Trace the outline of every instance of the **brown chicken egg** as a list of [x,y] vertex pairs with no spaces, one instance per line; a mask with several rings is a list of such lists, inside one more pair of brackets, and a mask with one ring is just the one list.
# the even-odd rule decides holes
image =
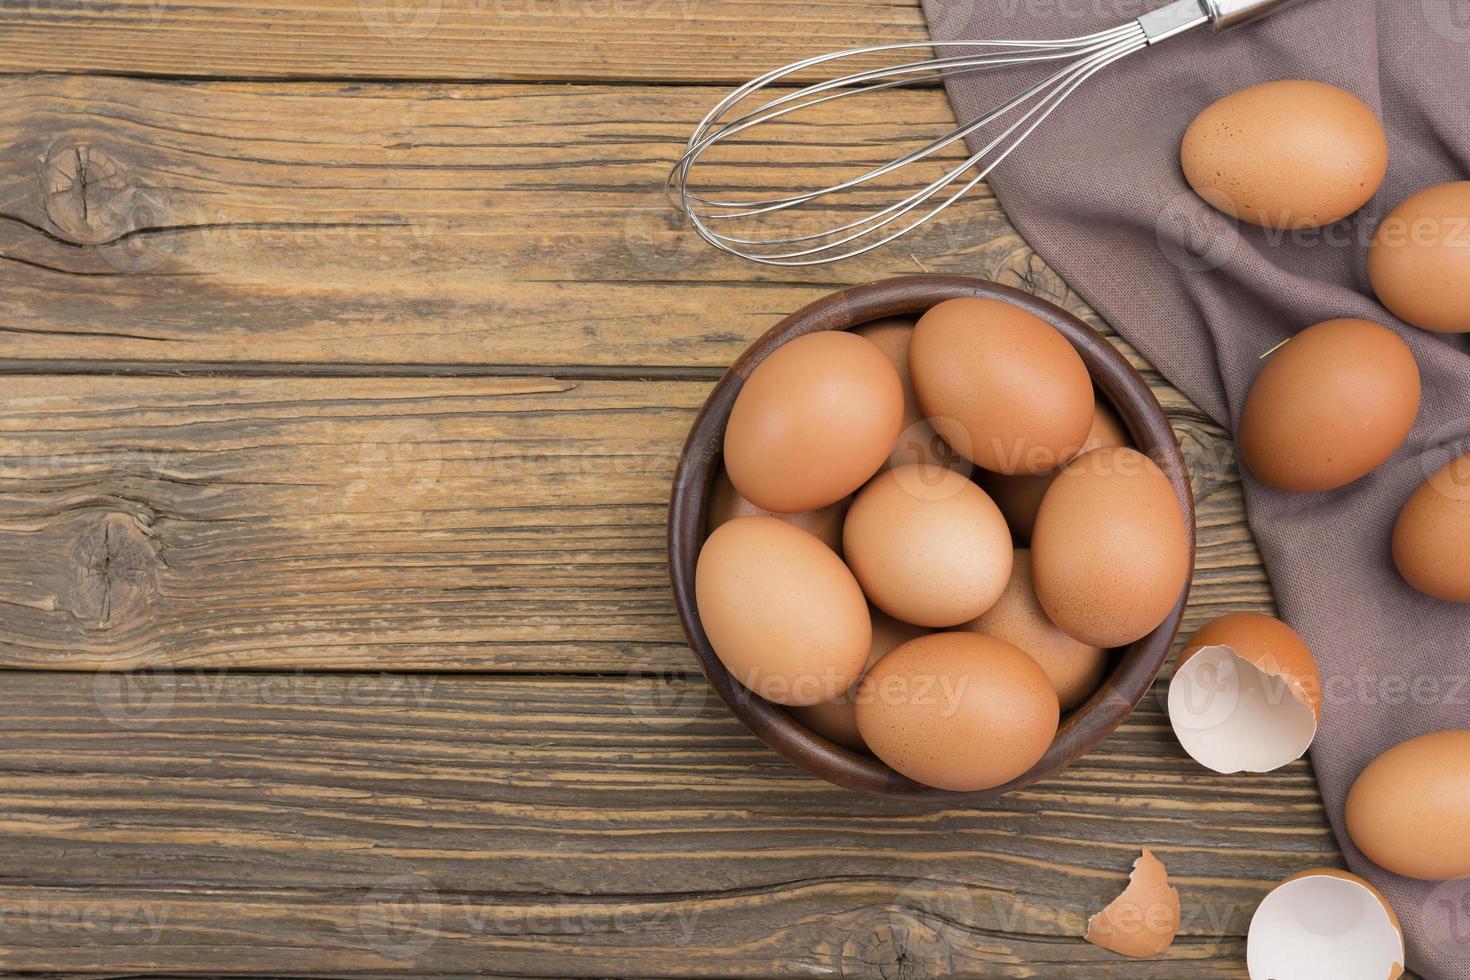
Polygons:
[[1360,851],[1381,868],[1405,877],[1439,881],[1470,875],[1470,730],[1447,730],[1410,739],[1389,749],[1365,768],[1348,793],[1345,818],[1349,835]]
[[998,787],[1025,773],[1043,756],[1055,736],[1060,715],[1056,696],[1044,672],[1029,656],[1009,643],[980,633],[935,633],[906,643],[882,658],[869,671],[858,690],[856,717],[864,741],[879,758],[901,774],[926,785],[956,791],[976,791]]
[[1360,479],[1391,457],[1411,431],[1419,409],[1421,392],[1420,374],[1412,352],[1393,332],[1378,324],[1358,319],[1338,319],[1307,327],[1272,355],[1249,390],[1242,414],[1239,437],[1244,460],[1254,476],[1276,489],[1299,492],[1320,492],[1339,488]]
[[912,464],[888,470],[871,481],[855,498],[844,525],[843,545],[848,564],[874,605],[902,621],[928,627],[946,627],[964,623],[990,608],[1003,592],[1011,572],[1013,546],[1003,516],[987,495],[966,477],[941,466]]
[[909,354],[912,382],[920,405],[935,430],[958,453],[986,469],[1007,474],[1041,474],[1051,472],[1076,455],[1087,436],[1094,417],[1094,397],[1089,373],[1079,354],[1059,331],[1029,312],[996,299],[960,298],[942,302],[925,313],[915,328]]
[[780,519],[812,534],[835,551],[840,550],[842,525],[850,499],[846,498],[820,510],[786,514],[777,513],[760,508],[748,501],[737,492],[722,468],[715,475],[708,498],[706,527],[710,533],[723,524],[738,517],[765,516]]
[[1123,647],[1147,635],[1168,617],[1190,581],[1190,530],[1171,481],[1150,458],[1130,447],[1104,447],[1081,455],[1059,473],[1043,500],[1032,539],[1033,580],[1038,598],[1051,621],[1080,642],[1103,648]]
[[[856,751],[866,750],[856,723],[855,707],[856,685],[836,700],[815,705],[788,709],[795,719],[814,732],[837,744]],[[872,641],[866,667],[870,667],[890,651],[911,640],[928,633],[927,629],[898,621],[877,610],[870,610],[872,625]]]
[[735,680],[765,699],[786,705],[808,705],[833,700],[848,690],[864,670],[872,638],[867,602],[851,573],[834,552],[815,537],[783,521],[766,517],[743,517],[727,522],[708,536],[696,564],[695,590],[700,622],[716,654]]
[[827,331],[800,336],[777,349],[752,371],[732,406],[724,442],[724,461],[730,480],[743,497],[763,509],[785,514],[825,508],[856,491],[885,462],[903,424],[903,390],[899,376],[888,357],[870,341],[845,331]]
[[1200,113],[1184,134],[1180,154],[1185,177],[1198,194],[1218,210],[1252,224],[1275,229],[1308,229],[1330,224],[1356,212],[1377,192],[1387,173],[1389,149],[1383,127],[1371,108],[1346,90],[1316,81],[1282,80],[1249,87],[1220,99]]
[[898,317],[873,321],[855,328],[853,332],[871,341],[890,358],[899,374],[904,390],[904,413],[903,426],[884,468],[911,463],[928,463],[956,468],[969,467],[939,436],[924,416],[918,405],[911,381],[909,365],[909,346],[915,322],[913,318]]
[[1390,213],[1378,227],[1369,254],[1367,271],[1378,300],[1398,317],[1422,329],[1447,333],[1470,333],[1470,181],[1459,181],[1428,188],[1408,198]]
[[[1034,528],[1035,518],[1045,493],[1056,474],[1010,476],[983,470],[980,475],[981,485],[991,496],[1001,510],[1018,541],[1028,542]],[[1130,437],[1113,410],[1101,401],[1096,401],[1093,425],[1078,454],[1105,446],[1126,446],[1130,444]]]
[[1013,570],[1005,591],[997,602],[985,613],[962,628],[1002,639],[1025,651],[1043,668],[1057,693],[1062,711],[1069,711],[1084,702],[1099,685],[1107,665],[1107,653],[1103,649],[1077,641],[1058,628],[1046,615],[1036,596],[1033,584],[1031,554],[1029,550],[1019,549],[1014,552]]
[[1400,513],[1393,534],[1393,554],[1395,563],[1406,582],[1423,594],[1449,602],[1470,603],[1470,453],[1449,462],[1427,480],[1411,497]]

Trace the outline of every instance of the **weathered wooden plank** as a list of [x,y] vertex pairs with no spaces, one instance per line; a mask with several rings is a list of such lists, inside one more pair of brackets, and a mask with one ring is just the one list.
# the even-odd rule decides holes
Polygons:
[[312,2],[179,4],[168,0],[56,0],[46,3],[0,4],[0,35],[6,39],[0,70],[239,78],[412,78],[570,80],[742,81],[770,68],[824,50],[928,38],[917,2],[872,0],[808,3],[774,0],[322,0]]
[[[661,185],[692,124],[719,95],[715,89],[496,85],[200,84],[50,76],[0,79],[0,268],[0,349],[7,359],[173,362],[482,365],[721,368],[782,316],[836,287],[894,274],[944,270],[989,277],[1052,296],[1095,321],[1080,300],[1028,249],[983,187],[913,239],[832,268],[774,271],[719,253],[676,225]],[[711,171],[714,183],[830,180],[838,167],[887,161],[899,142],[953,125],[942,92],[894,92],[785,129],[801,147],[773,171],[776,151],[762,142],[737,146]]]
[[[1184,897],[1184,932],[1166,961],[1126,965],[1130,977],[1213,976],[1241,976],[1242,934],[1256,900],[1291,870],[1336,860],[1309,767],[1301,762],[1270,776],[1214,777],[1184,758],[1152,700],[1095,753],[1056,778],[981,810],[859,798],[799,773],[751,738],[695,677],[469,678],[461,676],[355,677],[347,687],[322,687],[320,676],[177,673],[121,687],[118,675],[11,673],[0,690],[7,745],[0,757],[0,864],[7,872],[0,908],[26,911],[36,926],[8,932],[0,960],[6,969],[185,970],[202,962],[224,972],[468,971],[473,963],[498,975],[762,976],[823,974],[877,976],[901,956],[908,976],[1124,976],[1124,964],[1078,940],[1086,918],[1116,894],[1140,845],[1161,854]],[[86,908],[101,925],[85,944],[73,941]]]
[[[710,382],[564,381],[545,379],[19,377],[0,378],[0,665],[57,669],[125,668],[151,665],[253,668],[569,671],[625,670],[631,661],[682,669],[692,666],[669,595],[665,555],[665,505],[679,451]],[[1224,438],[1173,397],[1179,430],[1194,450],[1201,497],[1200,567],[1188,626],[1226,609],[1270,603],[1232,470],[1213,471]]]

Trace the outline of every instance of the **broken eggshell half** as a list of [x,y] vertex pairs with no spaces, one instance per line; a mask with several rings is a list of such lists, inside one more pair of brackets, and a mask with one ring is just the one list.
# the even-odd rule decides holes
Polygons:
[[1315,737],[1322,709],[1320,674],[1314,659],[1302,638],[1283,621],[1258,613],[1233,613],[1207,624],[1188,640],[1168,689],[1168,714],[1177,739],[1194,760],[1217,773],[1271,772],[1302,757]]
[[1165,866],[1146,848],[1135,862],[1127,888],[1104,909],[1089,920],[1085,938],[1091,944],[1124,956],[1142,958],[1159,955],[1171,945],[1179,929],[1181,914],[1178,890],[1169,884]]
[[1247,961],[1250,980],[1395,980],[1403,974],[1405,955],[1404,937],[1398,918],[1382,895],[1371,884],[1343,870],[1324,868],[1301,872],[1286,879],[1265,897],[1254,914],[1248,932]]

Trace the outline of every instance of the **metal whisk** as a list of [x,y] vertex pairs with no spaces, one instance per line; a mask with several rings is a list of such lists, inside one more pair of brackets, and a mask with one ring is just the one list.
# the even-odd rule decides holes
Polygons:
[[[724,251],[771,266],[819,265],[861,255],[901,237],[933,219],[986,177],[1076,89],[1101,70],[1135,52],[1208,24],[1218,31],[1256,19],[1295,0],[1179,0],[1115,28],[1080,37],[1050,41],[968,40],[942,42],[945,47],[966,50],[963,54],[864,70],[786,92],[751,110],[742,107],[758,93],[782,84],[789,75],[845,59],[931,46],[931,42],[911,42],[864,47],[807,58],[766,73],[736,89],[714,106],[699,124],[665,183],[672,202],[705,240]],[[691,179],[706,151],[764,124],[838,99],[993,69],[1065,60],[1061,69],[971,122],[889,162],[828,186],[782,196],[728,201],[692,192]],[[967,159],[896,203],[833,227],[796,235],[757,234],[760,222],[783,212],[802,214],[805,205],[842,208],[840,197],[984,131],[984,141]]]

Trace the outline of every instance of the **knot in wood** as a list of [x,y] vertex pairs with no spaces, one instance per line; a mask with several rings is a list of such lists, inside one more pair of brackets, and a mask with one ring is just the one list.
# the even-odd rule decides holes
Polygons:
[[952,952],[948,939],[910,915],[891,910],[861,927],[850,936],[842,947],[840,970],[842,977],[870,980],[917,980],[933,977],[953,976]]
[[143,620],[153,607],[157,592],[157,574],[161,563],[152,540],[131,515],[113,512],[90,520],[77,536],[71,554],[74,572],[68,595],[61,596],[63,605],[78,619],[90,626],[113,629]]
[[76,244],[94,245],[109,241],[132,229],[135,192],[122,161],[110,152],[85,140],[63,139],[53,144],[46,154],[43,164],[42,182],[46,214],[57,229]]

